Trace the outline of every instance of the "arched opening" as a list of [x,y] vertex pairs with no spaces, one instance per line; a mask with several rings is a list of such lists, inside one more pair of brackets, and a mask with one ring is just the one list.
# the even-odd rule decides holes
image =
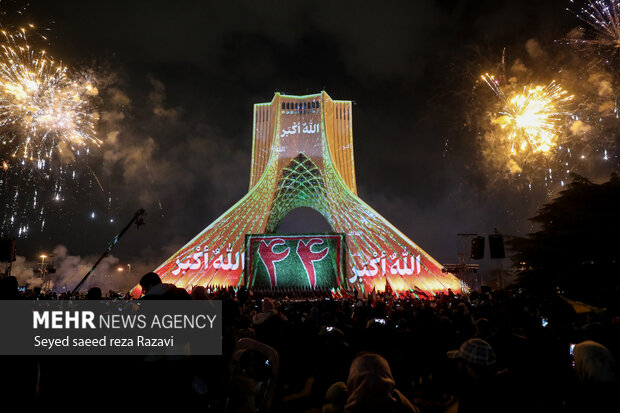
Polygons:
[[334,232],[327,220],[318,212],[312,208],[306,207],[298,207],[293,210],[284,217],[280,222],[276,233],[280,234],[293,233],[313,233]]

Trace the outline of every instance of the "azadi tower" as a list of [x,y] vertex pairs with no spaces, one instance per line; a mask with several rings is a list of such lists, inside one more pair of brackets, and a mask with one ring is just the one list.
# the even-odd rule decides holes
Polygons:
[[372,289],[383,290],[388,282],[393,291],[400,292],[407,291],[431,293],[446,292],[449,287],[455,292],[460,292],[460,282],[454,275],[442,273],[442,266],[357,196],[352,134],[351,101],[333,101],[326,92],[312,95],[298,96],[276,94],[270,103],[255,104],[251,172],[248,193],[233,206],[155,270],[165,282],[189,289],[198,285],[206,286],[239,285],[243,283],[246,263],[244,240],[246,234],[262,234],[275,233],[283,217],[296,208],[304,206],[316,210],[327,220],[334,232],[345,234],[346,288],[368,294]]

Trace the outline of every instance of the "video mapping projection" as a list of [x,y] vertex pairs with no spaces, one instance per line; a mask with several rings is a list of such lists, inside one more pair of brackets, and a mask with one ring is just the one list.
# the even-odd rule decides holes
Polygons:
[[451,274],[441,273],[442,266],[357,196],[353,151],[351,101],[333,101],[326,92],[313,95],[297,96],[276,94],[270,103],[255,104],[254,111],[252,162],[249,190],[244,197],[155,270],[165,282],[189,289],[195,286],[238,286],[243,284],[245,267],[245,234],[272,234],[276,232],[280,222],[289,212],[299,207],[309,207],[319,212],[329,223],[334,233],[345,234],[346,273],[343,288],[367,294],[374,288],[384,290],[388,282],[394,292],[408,291],[429,293],[446,292],[448,288],[460,292],[460,281]]

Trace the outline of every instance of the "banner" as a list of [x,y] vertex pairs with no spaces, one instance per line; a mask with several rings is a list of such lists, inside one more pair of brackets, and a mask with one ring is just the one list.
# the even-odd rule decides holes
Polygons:
[[246,239],[246,285],[251,288],[301,287],[318,288],[340,288],[345,285],[344,248],[345,242],[343,234],[268,235],[257,235],[247,234]]

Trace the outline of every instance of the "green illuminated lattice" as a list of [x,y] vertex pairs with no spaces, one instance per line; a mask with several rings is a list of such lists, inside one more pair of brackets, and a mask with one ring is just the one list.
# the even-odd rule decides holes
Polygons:
[[272,211],[267,225],[266,232],[276,232],[277,227],[284,216],[294,209],[302,206],[309,207],[316,209],[323,215],[328,215],[328,210],[325,203],[325,184],[320,171],[316,164],[305,155],[301,153],[291,161],[288,167],[283,169],[283,174],[277,185],[277,189],[275,194]]

